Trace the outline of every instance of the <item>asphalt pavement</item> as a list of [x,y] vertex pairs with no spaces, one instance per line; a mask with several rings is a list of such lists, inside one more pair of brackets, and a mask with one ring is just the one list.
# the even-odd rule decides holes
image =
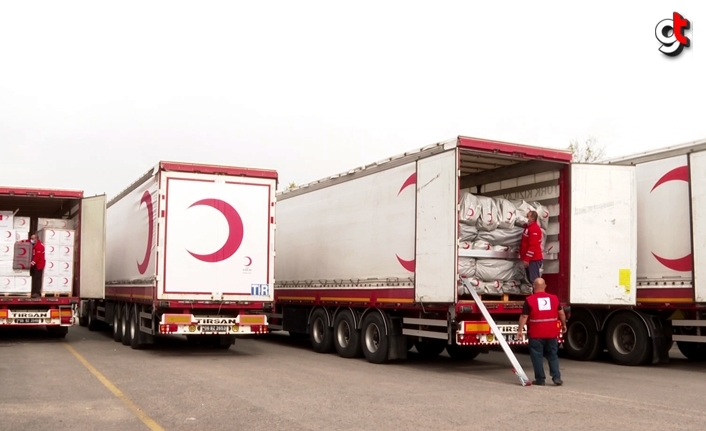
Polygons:
[[[334,354],[319,355],[310,349],[307,340],[294,341],[283,332],[258,339],[240,339],[227,351],[189,345],[180,337],[165,338],[149,349],[138,351],[113,341],[108,332],[93,332],[74,326],[65,340],[50,340],[42,329],[0,331],[0,430],[207,430],[444,430],[458,429],[535,430],[703,430],[706,426],[706,399],[702,394],[706,379],[706,364],[689,363],[674,349],[671,364],[642,367],[623,367],[604,362],[584,363],[561,359],[564,386],[521,387],[502,352],[494,352],[460,364],[444,355],[427,361],[410,352],[408,360],[379,366],[360,359],[343,359]],[[531,378],[532,370],[528,355],[519,353],[518,358]]]

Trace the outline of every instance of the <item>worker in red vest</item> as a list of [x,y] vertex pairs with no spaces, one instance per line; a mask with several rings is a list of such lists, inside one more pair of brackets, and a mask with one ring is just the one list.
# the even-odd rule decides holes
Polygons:
[[540,226],[538,222],[538,215],[536,211],[532,210],[527,213],[528,222],[522,235],[520,247],[520,257],[523,262],[528,280],[530,284],[534,284],[535,279],[539,277],[543,263],[542,240],[543,234]]
[[32,258],[30,270],[30,274],[32,278],[32,286],[31,290],[33,299],[41,295],[43,272],[45,265],[45,247],[38,238],[36,234],[31,234],[30,241],[32,244]]
[[558,352],[558,336],[566,331],[566,316],[557,296],[546,292],[546,281],[542,278],[536,278],[534,285],[534,293],[526,298],[519,321],[518,338],[522,340],[523,328],[529,322],[527,334],[529,341],[529,350],[534,371],[535,379],[532,383],[540,386],[545,385],[545,375],[543,363],[543,358],[546,357],[548,361],[550,374],[555,385],[563,384],[559,367]]

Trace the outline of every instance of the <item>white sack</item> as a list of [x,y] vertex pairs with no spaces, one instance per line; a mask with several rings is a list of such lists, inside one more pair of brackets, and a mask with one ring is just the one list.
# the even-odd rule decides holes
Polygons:
[[472,249],[475,250],[491,250],[492,247],[491,244],[486,241],[481,240],[477,240],[472,243]]
[[527,283],[523,283],[522,285],[521,283],[520,290],[521,294],[529,295],[533,293],[533,290],[531,285]]
[[534,207],[538,214],[538,222],[543,230],[545,230],[548,228],[549,216],[549,212],[548,208],[544,206],[537,202],[533,202],[530,204]]
[[496,280],[503,281],[509,281],[517,279],[517,271],[518,261],[498,259],[477,259],[476,264],[476,276],[483,281],[492,281]]
[[459,226],[459,240],[465,242],[471,242],[476,239],[478,235],[478,231],[476,227],[461,223]]
[[509,200],[502,198],[497,198],[495,199],[498,210],[499,216],[499,220],[498,229],[509,229],[515,226],[516,215],[517,211],[514,205]]
[[[502,286],[501,282],[497,281],[486,282],[482,281],[476,277],[468,279],[470,286],[475,289],[478,294],[485,295],[502,295]],[[459,296],[470,296],[472,292],[468,292],[464,284],[461,284],[458,289]]]
[[497,228],[499,224],[499,219],[500,215],[494,199],[482,196],[478,196],[477,198],[479,202],[480,211],[480,215],[477,221],[476,226],[479,231],[491,231]]
[[524,227],[528,223],[527,214],[530,211],[536,209],[531,205],[523,200],[514,200],[510,202],[516,207],[516,212],[515,225],[519,227]]
[[470,278],[476,276],[476,259],[472,258],[464,257],[459,257],[458,264],[458,269],[459,275],[466,278]]
[[478,239],[481,240],[486,241],[493,245],[503,245],[519,247],[521,243],[521,240],[524,228],[515,226],[509,229],[496,229],[492,231],[478,231]]
[[502,283],[502,289],[503,293],[510,294],[520,294],[521,292],[521,288],[520,290],[521,285],[520,281],[516,280],[511,280],[513,281],[507,281]]
[[459,222],[470,225],[475,226],[478,219],[480,215],[480,205],[479,201],[477,197],[467,192],[464,192],[461,198],[460,207]]

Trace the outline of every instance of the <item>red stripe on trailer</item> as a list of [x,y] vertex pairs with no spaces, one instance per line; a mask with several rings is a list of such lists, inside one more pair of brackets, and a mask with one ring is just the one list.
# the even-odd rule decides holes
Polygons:
[[38,197],[67,198],[81,199],[84,195],[84,191],[76,190],[48,189],[36,188],[13,187],[0,187],[0,195]]
[[296,303],[300,302],[320,304],[319,303],[333,304],[337,303],[356,304],[379,304],[379,306],[414,305],[414,287],[407,288],[383,289],[310,289],[275,288],[275,300],[283,302]]
[[239,167],[233,167],[214,165],[186,163],[172,162],[161,161],[160,164],[160,169],[175,172],[193,173],[218,174],[233,176],[241,176],[255,178],[278,179],[278,175],[277,171],[273,170]]
[[458,146],[466,149],[487,151],[516,156],[523,156],[527,158],[534,158],[567,163],[572,160],[572,154],[570,151],[523,145],[475,138],[459,136],[458,139]]

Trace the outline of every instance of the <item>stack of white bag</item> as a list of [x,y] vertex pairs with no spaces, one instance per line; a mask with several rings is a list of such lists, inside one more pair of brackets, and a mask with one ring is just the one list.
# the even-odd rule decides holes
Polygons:
[[75,231],[73,229],[61,228],[54,228],[54,226],[67,226],[67,220],[61,219],[40,219],[39,224],[44,227],[39,231],[39,237],[45,247],[46,264],[43,275],[42,293],[68,294],[72,293],[73,280]]
[[25,217],[17,217],[10,211],[0,211],[0,293],[7,294],[27,294],[31,293],[31,278],[28,269],[22,270],[13,269],[15,242],[28,239],[29,233],[29,218]]
[[[462,195],[460,209],[459,240],[461,249],[484,250],[519,253],[522,235],[527,219],[527,211],[537,210],[539,222],[543,232],[542,245],[543,250],[546,239],[546,231],[549,215],[546,209],[538,203],[530,204],[522,200],[510,201],[506,199],[476,196],[467,192]],[[524,267],[517,253],[517,259],[480,258],[460,257],[458,267],[460,275],[469,279],[471,285],[479,294],[500,295],[504,293],[514,294],[531,293],[531,289],[526,278]],[[461,285],[458,295],[469,295]]]

